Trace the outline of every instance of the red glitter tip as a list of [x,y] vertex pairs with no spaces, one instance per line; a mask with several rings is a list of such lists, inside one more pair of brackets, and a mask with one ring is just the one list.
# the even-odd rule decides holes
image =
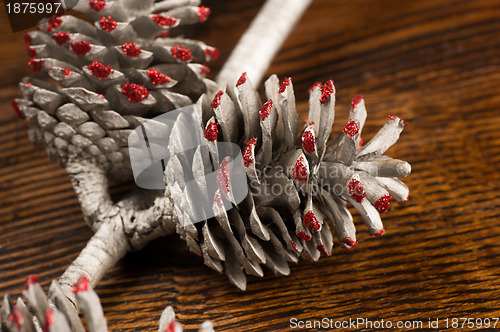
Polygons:
[[84,275],[72,286],[72,290],[75,294],[79,294],[79,293],[88,291],[89,281],[88,277]]
[[262,106],[259,112],[259,116],[261,120],[262,121],[263,121],[270,115],[273,103],[273,102],[271,99],[262,105]]
[[164,332],[176,332],[175,320],[174,320],[167,326],[166,327]]
[[314,83],[309,89],[308,88],[309,93],[313,91],[315,89],[319,87],[321,87],[321,83],[319,82]]
[[23,328],[24,324],[24,317],[20,308],[17,305],[12,308],[12,313],[8,316],[8,320],[9,320],[11,326],[16,326],[18,330],[21,330]]
[[169,31],[166,30],[161,32],[154,38],[167,38],[169,35]]
[[191,50],[183,46],[178,45],[171,48],[171,53],[174,58],[184,61],[190,61],[194,58],[193,57]]
[[25,118],[22,114],[19,108],[19,105],[17,101],[13,98],[11,100],[11,104],[15,113],[18,118],[23,119]]
[[88,65],[88,69],[90,70],[92,74],[100,79],[108,77],[112,71],[112,68],[108,66],[105,66],[98,61],[93,61],[92,63]]
[[27,45],[28,46],[30,46],[32,42],[32,38],[31,37],[28,33],[24,33],[23,35],[23,39]]
[[104,15],[99,21],[101,29],[106,31],[109,32],[113,31],[117,26],[117,21],[112,20],[110,15],[107,18]]
[[45,320],[43,331],[50,331],[50,327],[54,322],[54,318],[53,314],[54,310],[52,308],[48,308],[45,312],[44,314]]
[[171,81],[171,79],[169,76],[165,75],[158,71],[153,68],[152,68],[148,70],[148,76],[151,83],[155,85],[159,85],[167,83]]
[[359,243],[356,241],[355,243],[350,237],[346,237],[341,241],[345,244],[350,247],[352,247],[348,249],[353,249],[351,248],[355,246]]
[[223,202],[222,201],[221,195],[218,193],[220,192],[216,192],[214,196],[214,202],[216,202],[219,208],[223,208],[224,206]]
[[375,202],[375,207],[379,213],[383,213],[387,212],[390,207],[390,202],[389,202],[392,197],[391,195],[385,194],[387,195],[383,195],[380,199]]
[[210,68],[208,66],[204,65],[202,65],[201,70],[201,74],[205,75],[209,73],[210,73]]
[[219,166],[217,173],[216,180],[219,190],[222,194],[223,197],[226,197],[228,192],[230,191],[229,185],[230,181],[229,174],[229,170],[226,159],[223,159]]
[[322,103],[326,103],[330,97],[334,92],[333,83],[332,81],[326,81],[321,87],[322,97],[320,98],[320,102]]
[[370,233],[371,236],[380,236],[384,234],[385,233],[385,229],[382,229],[377,232],[375,233]]
[[302,146],[305,151],[311,154],[315,152],[316,148],[316,144],[314,135],[312,130],[306,130],[302,135]]
[[61,71],[61,73],[63,73],[65,77],[69,77],[71,75],[72,71],[70,69],[66,68],[62,68]]
[[292,239],[291,244],[292,248],[298,252],[299,252],[299,251],[294,241]]
[[315,232],[319,230],[321,226],[320,225],[317,219],[312,211],[308,211],[304,216],[303,220],[303,224],[307,227],[313,232]]
[[352,138],[357,134],[359,133],[359,129],[357,124],[356,121],[352,120],[350,121],[349,121],[347,125],[344,127],[343,132],[347,134]]
[[246,75],[248,74],[245,71],[240,77],[237,82],[236,84],[236,88],[237,87],[245,83],[247,79]]
[[254,136],[253,138],[249,140],[246,144],[246,147],[245,147],[242,159],[242,162],[245,167],[249,167],[250,165],[254,163],[253,154],[253,149],[256,145],[256,139]]
[[96,12],[99,12],[103,10],[106,6],[106,5],[105,1],[99,0],[90,0],[89,4],[90,8]]
[[211,103],[211,107],[214,109],[220,106],[221,98],[221,97],[224,93],[224,91],[220,90],[219,90],[215,96],[212,102]]
[[149,91],[143,86],[137,84],[131,83],[124,83],[126,84],[122,84],[122,93],[129,98],[127,99],[133,103],[137,103],[140,102],[149,96]]
[[156,14],[151,17],[154,22],[159,26],[166,26],[171,27],[175,26],[178,21],[178,19],[173,17],[160,15],[161,14]]
[[307,181],[308,179],[308,173],[307,164],[305,164],[305,160],[303,156],[296,161],[295,167],[294,165],[293,170],[293,171],[292,175],[294,179],[300,182],[303,181]]
[[53,17],[49,19],[49,22],[47,28],[47,32],[53,31],[51,30],[54,28],[58,28],[62,23],[62,19],[54,15]]
[[[395,115],[389,115],[389,119],[394,120],[395,120],[397,116]],[[406,127],[407,125],[405,121],[401,118],[399,119],[403,122],[403,126]]]
[[281,93],[285,92],[286,88],[290,85],[291,81],[291,78],[290,77],[286,77],[281,84],[279,91],[279,93]]
[[28,289],[30,285],[37,284],[39,283],[39,281],[37,277],[33,275],[28,275],[26,278],[25,290],[27,290]]
[[68,33],[58,32],[54,34],[52,34],[51,38],[60,46],[64,45],[70,38],[69,34]]
[[27,53],[30,58],[35,58],[37,54],[35,49],[30,47],[27,47],[26,50]]
[[360,181],[356,179],[352,179],[347,186],[349,195],[358,203],[362,203],[366,195],[363,185]]
[[303,231],[300,231],[296,233],[300,240],[301,239],[303,241],[310,241],[311,239],[312,238]]
[[355,96],[354,96],[351,101],[351,105],[354,110],[358,104],[363,100],[363,95],[359,94]]
[[318,245],[317,248],[318,251],[322,254],[326,256],[331,256],[331,252],[330,254],[325,248],[324,245]]
[[198,8],[196,12],[199,18],[200,22],[205,22],[211,13],[210,9],[206,7],[202,6]]
[[43,60],[32,59],[32,60],[28,62],[28,63],[33,71],[34,72],[40,72],[43,67],[44,62],[43,61]]
[[213,142],[217,139],[218,132],[218,123],[213,122],[208,124],[204,132],[204,136],[208,141]]
[[74,54],[79,55],[85,56],[86,55],[89,53],[92,47],[90,43],[86,41],[80,41],[78,42],[72,42],[70,45],[71,49],[73,50]]
[[213,47],[207,47],[205,50],[205,55],[211,59],[217,59],[219,56],[219,50],[217,48]]
[[134,43],[130,42],[128,43],[124,43],[121,48],[125,56],[132,57],[136,57],[142,53],[142,50]]

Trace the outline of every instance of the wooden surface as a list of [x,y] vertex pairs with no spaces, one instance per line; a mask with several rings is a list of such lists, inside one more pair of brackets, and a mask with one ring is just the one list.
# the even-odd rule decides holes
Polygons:
[[[337,89],[337,117],[334,132],[338,132],[346,121],[351,96],[357,93],[365,94],[368,111],[365,140],[369,139],[386,120],[388,114],[399,114],[408,124],[398,143],[387,152],[390,156],[409,161],[414,170],[406,181],[412,192],[407,205],[395,204],[383,217],[387,234],[380,238],[371,238],[356,215],[359,244],[352,252],[336,248],[332,256],[315,263],[302,263],[292,266],[290,277],[250,278],[247,292],[241,292],[227,282],[226,277],[210,270],[174,236],[157,240],[140,252],[130,254],[108,273],[97,289],[112,331],[155,331],[160,313],[167,304],[173,305],[180,320],[189,331],[206,319],[212,319],[217,331],[263,331],[288,330],[290,318],[347,320],[365,317],[383,321],[440,319],[440,328],[444,327],[443,319],[457,317],[488,318],[500,316],[498,301],[500,297],[500,187],[500,3],[496,0],[453,1],[447,0],[315,0],[268,70],[280,77],[292,76],[302,118],[307,108],[307,89],[315,82],[334,78]],[[29,71],[20,33],[11,34],[2,6],[0,19],[0,293],[20,294],[26,274],[35,273],[45,287],[62,273],[83,247],[92,234],[84,222],[68,178],[61,169],[28,141],[23,122],[15,118],[9,104],[10,98],[20,95],[15,83]],[[220,48],[222,57],[211,65],[213,73],[217,71],[263,1],[218,1],[204,2],[214,10],[204,29],[192,35]]]

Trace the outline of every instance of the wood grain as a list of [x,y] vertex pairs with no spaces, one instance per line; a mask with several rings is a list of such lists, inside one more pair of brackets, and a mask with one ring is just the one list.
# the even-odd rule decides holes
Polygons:
[[[405,205],[396,204],[382,217],[388,233],[380,238],[371,238],[359,219],[355,217],[360,243],[352,253],[336,248],[331,258],[322,258],[318,263],[301,263],[293,267],[290,277],[250,278],[247,292],[240,292],[219,275],[205,267],[200,258],[188,252],[184,243],[174,236],[157,240],[139,252],[130,254],[106,276],[97,289],[112,331],[155,331],[161,310],[168,304],[173,305],[180,320],[189,331],[206,319],[212,320],[217,331],[265,331],[288,330],[290,318],[347,320],[364,317],[374,320],[422,320],[452,317],[499,317],[500,279],[500,187],[500,3],[496,0],[455,1],[415,0],[315,0],[268,70],[280,77],[292,76],[302,119],[307,109],[307,88],[317,81],[335,80],[338,93],[335,132],[345,125],[351,96],[359,92],[365,95],[369,115],[365,131],[366,142],[385,121],[388,114],[398,114],[409,123],[399,142],[387,154],[411,162],[414,170],[406,181],[412,191],[410,201]],[[83,219],[66,173],[27,141],[24,123],[14,117],[9,105],[9,98],[20,95],[15,83],[28,72],[21,34],[10,33],[3,7],[0,11],[0,169],[0,294],[20,295],[26,274],[35,273],[45,286],[60,275],[92,236]],[[211,65],[214,76],[263,1],[212,1],[205,2],[214,11],[205,28],[191,34],[221,49],[221,58]],[[125,188],[115,187],[114,192],[120,193]]]

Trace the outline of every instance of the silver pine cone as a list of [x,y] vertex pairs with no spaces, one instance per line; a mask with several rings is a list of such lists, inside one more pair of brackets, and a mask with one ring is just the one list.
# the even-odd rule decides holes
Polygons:
[[[27,277],[26,287],[22,294],[26,300],[27,304],[19,297],[13,306],[8,295],[4,295],[0,313],[0,331],[17,332],[36,332],[40,331],[49,332],[84,332],[85,330],[77,310],[68,300],[57,282],[53,281],[49,290],[49,298],[47,297],[35,276],[31,275]],[[81,277],[72,289],[76,296],[77,301],[85,319],[88,332],[108,332],[107,322],[104,316],[100,300],[90,284],[86,275]],[[159,332],[183,332],[182,325],[175,320],[175,313],[172,307],[168,306],[164,310],[159,320]],[[213,326],[210,321],[205,321],[199,328],[198,332],[214,332]]]

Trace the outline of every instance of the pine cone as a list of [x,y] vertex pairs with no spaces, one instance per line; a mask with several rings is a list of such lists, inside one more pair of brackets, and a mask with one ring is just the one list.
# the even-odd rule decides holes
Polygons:
[[58,84],[49,84],[36,78],[27,78],[20,84],[24,97],[15,101],[21,112],[29,121],[28,135],[33,142],[45,147],[49,156],[66,166],[69,160],[83,160],[98,165],[112,180],[123,181],[132,179],[127,143],[129,133],[141,123],[150,118],[177,108],[192,104],[215,83],[204,78],[209,68],[199,63],[218,56],[218,50],[201,42],[177,37],[168,37],[170,31],[178,26],[204,22],[210,13],[207,7],[195,7],[200,1],[192,0],[140,1],[122,0],[116,1],[86,0],[79,2],[75,9],[87,15],[95,21],[93,25],[73,16],[54,17],[36,30],[25,35],[28,53],[32,58],[29,63],[34,71],[47,73]]
[[[28,307],[20,297],[14,306],[11,306],[9,295],[4,295],[2,306],[0,310],[0,331],[18,332],[23,331],[70,332],[84,332],[85,329],[80,319],[78,312],[65,296],[60,286],[56,281],[52,282],[49,292],[50,302],[35,276],[31,275],[27,277],[26,287],[22,294],[27,301]],[[107,324],[98,295],[94,291],[86,276],[82,276],[73,287],[73,291],[76,295],[77,300],[85,319],[89,332],[108,332]],[[170,332],[183,332],[182,326],[175,319],[173,308],[169,306],[165,308],[159,321],[159,331]],[[211,321],[205,321],[199,328],[198,332],[214,332]]]
[[[175,156],[168,161],[165,172],[168,193],[172,197],[178,220],[177,231],[187,243],[191,251],[203,256],[206,265],[220,272],[224,270],[230,281],[243,291],[246,287],[246,275],[263,276],[262,263],[276,274],[289,275],[288,262],[296,262],[301,258],[317,261],[321,254],[330,256],[333,244],[331,231],[326,220],[330,221],[343,248],[352,249],[357,243],[353,219],[346,206],[348,202],[359,211],[371,235],[382,235],[384,230],[379,213],[388,212],[391,197],[402,203],[408,199],[408,189],[398,178],[410,174],[410,164],[382,155],[395,142],[406,124],[398,116],[390,116],[388,121],[371,141],[362,146],[361,132],[367,116],[363,96],[353,97],[348,123],[340,134],[328,142],[334,118],[335,90],[332,81],[314,85],[310,90],[308,123],[300,135],[292,81],[287,77],[280,86],[277,77],[273,75],[264,83],[268,101],[261,105],[256,92],[243,74],[235,87],[219,91],[211,103],[203,96],[196,105],[202,122],[199,135],[203,135],[211,158],[203,157],[203,149],[198,149],[191,158],[192,169],[185,167],[187,155]],[[209,189],[204,183],[198,189],[202,196],[214,197],[211,203],[215,217],[193,227],[194,220],[190,211],[202,202],[192,200],[193,190],[177,179],[210,172],[212,168],[218,169],[217,186]],[[229,175],[226,157],[218,149],[217,142],[230,142],[238,144],[243,152],[242,162],[248,179],[249,194],[237,205],[232,194],[237,190]],[[172,130],[170,144],[179,144],[184,138]],[[213,160],[212,165],[196,161],[204,158]]]

